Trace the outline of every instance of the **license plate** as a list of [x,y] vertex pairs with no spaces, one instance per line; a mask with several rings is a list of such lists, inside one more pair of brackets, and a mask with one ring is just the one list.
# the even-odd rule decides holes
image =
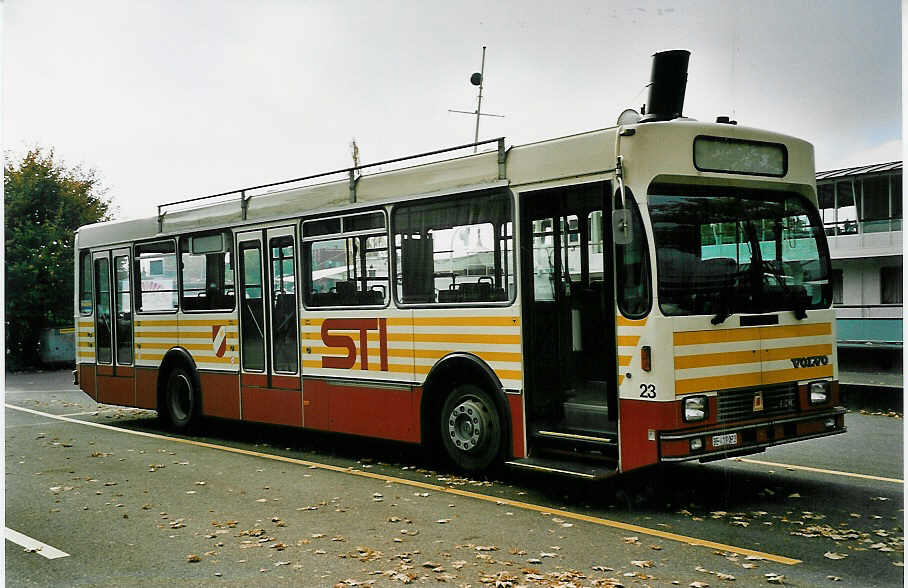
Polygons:
[[714,435],[712,438],[712,446],[716,448],[736,445],[738,441],[737,433],[732,433],[728,434]]

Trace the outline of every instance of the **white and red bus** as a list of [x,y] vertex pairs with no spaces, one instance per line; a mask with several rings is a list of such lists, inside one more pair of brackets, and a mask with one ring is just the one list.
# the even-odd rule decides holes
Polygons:
[[714,459],[756,453],[770,446],[845,432],[844,412],[839,403],[828,246],[817,210],[812,146],[805,141],[720,120],[706,123],[681,117],[688,53],[675,51],[656,54],[647,114],[624,113],[616,127],[507,148],[502,138],[478,144],[498,148],[458,157],[454,148],[383,163],[397,169],[371,172],[375,164],[163,205],[155,218],[82,226],[76,237],[77,382],[97,402],[157,410],[161,418],[182,431],[202,416],[258,422],[440,446],[458,467],[474,472],[504,461],[517,467],[594,479],[662,462]]

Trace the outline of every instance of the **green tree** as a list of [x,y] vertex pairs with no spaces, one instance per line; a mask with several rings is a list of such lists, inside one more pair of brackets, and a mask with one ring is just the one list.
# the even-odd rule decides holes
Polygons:
[[41,328],[73,325],[74,249],[74,232],[81,225],[110,219],[111,204],[94,170],[83,170],[80,166],[68,167],[54,159],[54,151],[34,147],[20,160],[7,159],[4,170],[5,240],[6,360],[8,369],[25,369],[39,365],[38,347]]

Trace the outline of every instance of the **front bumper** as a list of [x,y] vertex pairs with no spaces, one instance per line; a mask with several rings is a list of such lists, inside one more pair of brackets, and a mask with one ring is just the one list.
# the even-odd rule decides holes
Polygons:
[[[659,434],[660,462],[673,462],[699,460],[703,462],[761,452],[767,447],[843,433],[847,430],[844,424],[845,409],[841,407],[831,409],[753,423],[718,427],[714,426],[692,431],[688,429],[682,432],[665,431]],[[691,450],[691,441],[700,439],[700,450]],[[734,434],[734,443],[728,442]]]

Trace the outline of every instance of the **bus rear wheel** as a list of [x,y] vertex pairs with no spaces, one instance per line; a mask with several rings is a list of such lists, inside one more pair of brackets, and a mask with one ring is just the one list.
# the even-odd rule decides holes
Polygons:
[[483,470],[494,464],[500,456],[502,447],[502,435],[501,418],[496,404],[490,395],[483,389],[471,384],[461,384],[454,388],[444,402],[440,415],[440,429],[442,444],[448,457],[459,467],[468,472],[475,472]]
[[185,431],[193,424],[199,411],[199,396],[191,373],[179,366],[171,371],[167,380],[164,398],[164,405],[165,417],[170,426],[179,431]]

